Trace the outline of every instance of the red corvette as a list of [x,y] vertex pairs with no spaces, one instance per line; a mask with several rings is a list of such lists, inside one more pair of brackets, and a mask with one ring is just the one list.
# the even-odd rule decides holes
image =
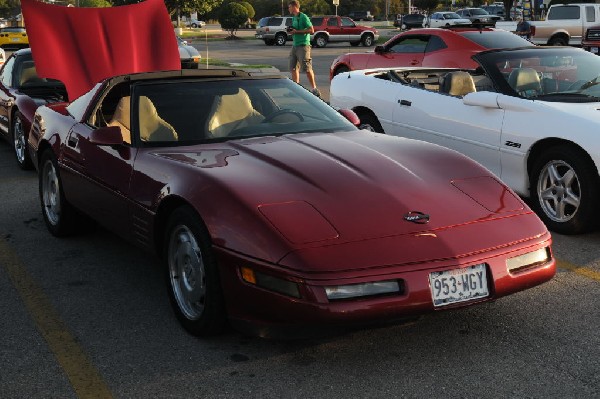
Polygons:
[[330,68],[330,79],[339,73],[360,69],[406,66],[441,67],[473,69],[479,66],[471,59],[472,55],[487,49],[521,47],[532,46],[530,42],[507,31],[488,28],[483,29],[469,28],[454,28],[450,29],[434,28],[415,29],[401,33],[392,38],[382,45],[376,47],[374,52],[364,53],[350,53],[342,55],[335,59]]
[[203,70],[163,72],[118,76],[100,83],[89,93],[70,103],[39,107],[30,136],[31,156],[38,168],[42,213],[50,232],[58,236],[72,233],[84,214],[137,245],[159,254],[163,259],[171,300],[180,322],[194,335],[218,333],[228,318],[239,328],[259,327],[253,331],[262,335],[272,326],[332,326],[387,320],[490,301],[550,280],[556,271],[550,248],[551,237],[537,216],[510,190],[480,165],[457,153],[435,145],[360,130],[306,90],[283,77],[253,78],[242,72]]
[[[138,34],[130,38],[143,62],[130,64],[121,56],[118,67],[140,73],[115,73],[90,86],[95,77],[109,74],[113,63],[82,57],[80,52],[65,52],[64,47],[53,48],[54,59],[35,53],[38,68],[61,77],[74,101],[39,107],[34,115],[28,149],[39,174],[40,201],[44,220],[51,234],[63,236],[77,231],[77,225],[92,219],[138,246],[157,253],[163,260],[169,295],[177,317],[190,333],[200,335],[219,333],[228,319],[235,325],[265,335],[270,327],[332,326],[387,321],[428,312],[467,306],[491,300],[543,283],[556,274],[549,232],[536,215],[509,189],[479,164],[457,153],[432,144],[357,130],[358,117],[346,110],[347,119],[299,85],[284,77],[253,77],[244,72],[225,70],[150,71],[155,62],[148,37]],[[33,32],[47,21],[48,12],[65,13],[67,23],[80,24],[80,14],[103,14],[98,25],[115,24],[114,30],[137,32],[113,20],[125,11],[146,7],[173,32],[162,0],[149,0],[117,10],[60,7],[23,0],[25,16],[34,27],[30,36],[33,51],[49,51],[43,40],[51,29],[63,29],[63,24],[47,24],[43,35]],[[87,66],[96,73],[77,78],[71,65]],[[52,68],[59,57],[68,68]],[[112,35],[94,36],[101,42]],[[165,46],[176,43],[167,36]],[[47,10],[36,14],[36,6]],[[82,96],[71,95],[85,89]]]

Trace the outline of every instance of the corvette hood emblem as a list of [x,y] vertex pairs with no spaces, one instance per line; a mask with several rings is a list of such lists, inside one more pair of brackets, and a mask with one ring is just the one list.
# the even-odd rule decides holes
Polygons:
[[411,211],[404,215],[404,219],[407,221],[419,224],[424,224],[428,223],[430,219],[429,215],[422,212],[416,211]]

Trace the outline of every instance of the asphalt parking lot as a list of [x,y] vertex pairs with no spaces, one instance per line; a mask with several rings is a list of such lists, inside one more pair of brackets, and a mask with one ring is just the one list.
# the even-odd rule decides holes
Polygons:
[[[0,398],[71,398],[75,397],[122,398],[265,398],[378,397],[435,398],[545,398],[549,397],[596,398],[600,395],[600,232],[571,237],[554,235],[554,252],[559,261],[558,275],[548,283],[497,301],[457,311],[437,312],[412,323],[347,332],[339,335],[295,341],[280,341],[249,337],[232,330],[217,338],[197,339],[184,332],[171,312],[159,262],[100,228],[66,239],[53,238],[46,230],[39,207],[37,174],[17,168],[9,145],[0,141],[0,292],[2,296],[0,303]],[[288,47],[268,47],[258,40],[208,42],[210,56],[232,62],[250,64],[270,64],[286,72]],[[350,49],[342,44],[314,50],[315,69],[324,97],[328,98],[327,68],[335,56]],[[205,54],[205,44],[193,43]]]

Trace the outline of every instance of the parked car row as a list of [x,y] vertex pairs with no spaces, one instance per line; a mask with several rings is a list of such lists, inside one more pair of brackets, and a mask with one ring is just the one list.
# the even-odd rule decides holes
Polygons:
[[[310,18],[314,31],[311,37],[311,42],[313,46],[321,48],[326,46],[328,43],[349,42],[353,47],[362,44],[367,47],[371,47],[379,37],[379,33],[375,28],[358,25],[350,18],[331,15],[324,16],[314,16]],[[266,45],[285,45],[287,41],[292,40],[291,36],[288,32],[288,27],[292,27],[292,17],[288,16],[280,17],[263,17],[259,22],[256,31],[255,37],[264,41]]]

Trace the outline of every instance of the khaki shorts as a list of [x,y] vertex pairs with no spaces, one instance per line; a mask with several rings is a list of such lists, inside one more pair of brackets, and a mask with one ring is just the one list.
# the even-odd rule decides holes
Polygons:
[[290,71],[297,68],[299,63],[303,72],[312,71],[311,46],[307,45],[308,46],[292,46],[292,48],[289,57],[289,65]]

